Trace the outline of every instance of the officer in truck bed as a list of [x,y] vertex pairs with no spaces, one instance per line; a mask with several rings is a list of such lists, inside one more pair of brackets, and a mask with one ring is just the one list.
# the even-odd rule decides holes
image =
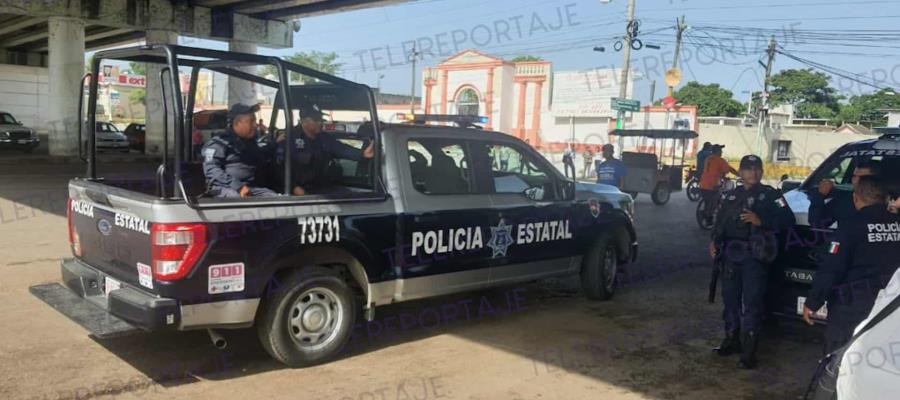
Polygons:
[[804,305],[803,319],[812,326],[811,314],[819,309],[828,301],[828,322],[826,330],[826,353],[842,347],[852,336],[854,328],[867,316],[873,305],[878,291],[883,288],[896,269],[900,254],[900,216],[889,211],[886,203],[888,195],[882,179],[873,175],[858,178],[853,195],[853,202],[856,212],[852,217],[839,223],[835,236],[817,270]]
[[744,368],[754,368],[756,364],[755,354],[762,320],[767,266],[776,256],[778,245],[776,234],[794,226],[794,216],[780,192],[772,187],[760,183],[763,172],[762,160],[754,155],[747,155],[740,160],[739,174],[745,184],[722,194],[715,215],[715,222],[712,232],[710,251],[721,274],[724,311],[725,338],[716,350],[719,355],[728,355],[740,352],[740,366]]
[[257,131],[255,119],[255,114],[259,109],[258,105],[251,106],[237,103],[233,105],[228,112],[230,123],[225,132],[210,139],[202,149],[203,169],[206,178],[208,192],[218,198],[234,198],[255,196],[260,197],[278,196],[275,192],[265,186],[266,177],[272,160],[273,152],[262,147],[257,143],[256,136]]

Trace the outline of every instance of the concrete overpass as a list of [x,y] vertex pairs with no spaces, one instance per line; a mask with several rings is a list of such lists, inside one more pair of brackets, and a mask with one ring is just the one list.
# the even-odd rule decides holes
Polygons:
[[[178,36],[227,41],[231,51],[255,53],[259,47],[280,49],[293,47],[293,35],[298,26],[292,21],[304,17],[404,2],[409,0],[0,0],[0,63],[48,67],[48,94],[49,148],[52,155],[77,155],[77,122],[78,86],[84,71],[84,51],[143,40],[150,44],[177,43]],[[150,154],[161,152],[158,144],[162,141],[161,111],[148,106],[147,123],[147,149]],[[147,100],[159,98],[158,67],[147,65]],[[229,82],[229,102],[243,101],[250,91],[243,82]]]

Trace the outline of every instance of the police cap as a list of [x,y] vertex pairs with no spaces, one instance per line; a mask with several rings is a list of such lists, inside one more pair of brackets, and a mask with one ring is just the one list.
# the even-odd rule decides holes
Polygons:
[[752,155],[747,155],[742,158],[740,162],[740,166],[739,169],[747,169],[756,168],[763,169],[763,164],[761,159],[758,156],[750,154]]
[[321,111],[314,107],[304,107],[299,110],[299,112],[301,119],[310,118],[319,121],[323,120],[323,115]]
[[260,109],[258,104],[250,105],[238,103],[232,105],[228,112],[228,119],[232,121],[238,116],[246,114],[256,113]]

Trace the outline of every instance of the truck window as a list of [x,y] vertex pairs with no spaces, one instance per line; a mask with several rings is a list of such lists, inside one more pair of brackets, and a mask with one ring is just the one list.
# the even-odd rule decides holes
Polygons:
[[555,191],[553,181],[553,175],[545,165],[536,163],[529,154],[509,145],[490,143],[478,144],[480,151],[484,151],[490,161],[491,175],[488,184],[493,186],[488,192],[495,193],[509,193],[522,194],[533,188],[538,188],[543,191],[543,195],[535,200],[551,200]]
[[463,141],[451,140],[439,138],[422,138],[408,141],[408,152],[411,176],[414,188],[421,193],[434,195],[441,194],[467,194],[474,193],[470,170],[468,166],[468,159]]

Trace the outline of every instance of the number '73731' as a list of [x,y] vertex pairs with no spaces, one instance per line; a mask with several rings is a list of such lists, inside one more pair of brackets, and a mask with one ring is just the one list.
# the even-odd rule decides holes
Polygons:
[[298,223],[301,229],[300,236],[300,244],[311,244],[336,242],[340,240],[340,225],[338,216],[311,216],[298,218]]

